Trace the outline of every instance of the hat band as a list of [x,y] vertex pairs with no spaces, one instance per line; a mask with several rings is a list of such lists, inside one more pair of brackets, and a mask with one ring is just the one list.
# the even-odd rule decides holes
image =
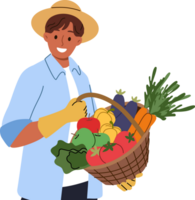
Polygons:
[[66,8],[75,10],[80,11],[81,11],[81,10],[69,7],[50,7],[53,8]]

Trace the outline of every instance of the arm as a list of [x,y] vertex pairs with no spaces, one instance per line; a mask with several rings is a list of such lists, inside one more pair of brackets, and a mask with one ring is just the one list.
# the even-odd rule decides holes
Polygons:
[[13,142],[11,146],[11,147],[15,148],[13,147],[19,147],[24,146],[37,141],[42,138],[43,138],[43,136],[39,130],[38,127],[38,122],[31,122],[31,123],[24,127],[24,128],[19,134]]
[[0,132],[2,138],[6,144],[10,147],[16,147],[23,146],[36,141],[42,138],[43,136],[38,129],[37,122],[32,122],[31,117],[38,101],[40,98],[43,91],[43,86],[39,84],[37,80],[35,81],[34,75],[32,68],[29,68],[23,72],[19,79],[17,83],[9,105],[4,117],[2,125]]
[[[86,104],[83,100],[83,102],[76,105],[71,106],[76,100],[76,98],[70,101],[66,108],[62,110],[47,116],[45,116],[39,119],[39,121],[30,123],[26,126],[22,130],[16,138],[12,144],[11,147],[18,147],[26,145],[34,142],[44,137],[46,138],[50,136],[54,133],[60,128],[67,123],[74,121],[79,121],[77,120],[85,116],[84,115],[84,114],[87,110]],[[77,114],[74,113],[77,112]]]

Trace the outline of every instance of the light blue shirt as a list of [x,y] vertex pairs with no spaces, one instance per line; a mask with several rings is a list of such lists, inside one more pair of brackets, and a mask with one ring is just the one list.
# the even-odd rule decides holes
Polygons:
[[[67,83],[65,71],[51,54],[40,62],[26,69],[22,74],[19,79],[13,94],[11,101],[4,117],[0,133],[6,144],[10,146],[13,141],[24,127],[31,122],[40,120],[39,118],[64,109],[70,100],[69,89]],[[69,123],[62,127],[47,139],[43,138],[38,141],[23,147],[23,152],[20,175],[18,189],[18,194],[22,197],[31,200],[61,200],[61,196],[64,174],[61,168],[54,163],[55,158],[51,152],[51,148],[57,144],[58,140],[68,141]],[[91,92],[90,84],[87,76],[80,68],[73,59],[69,57],[69,67],[78,89],[79,95]],[[102,183],[98,180],[89,174],[88,198],[100,198],[102,195]],[[86,101],[88,114],[92,116],[97,108],[93,98],[84,98],[85,103]]]

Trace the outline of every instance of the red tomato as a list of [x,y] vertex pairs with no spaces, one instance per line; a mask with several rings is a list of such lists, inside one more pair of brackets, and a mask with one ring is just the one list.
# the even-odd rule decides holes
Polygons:
[[91,117],[85,117],[87,118],[82,118],[78,121],[77,126],[77,130],[82,129],[80,128],[85,128],[89,129],[92,133],[98,133],[100,128],[100,121],[98,119]]
[[134,134],[129,133],[131,132],[125,131],[123,131],[119,133],[116,137],[114,141],[116,143],[122,146],[124,150],[124,153],[128,152],[129,150],[135,146],[137,142],[136,141],[134,137]]
[[102,147],[101,146],[100,153],[100,157],[103,162],[107,163],[112,161],[123,155],[124,151],[122,147],[118,144],[108,142],[107,144]]
[[104,162],[100,159],[99,152],[101,148],[102,147],[95,147],[90,149],[89,149],[86,155],[86,159],[89,165],[91,166],[95,166],[104,164]]

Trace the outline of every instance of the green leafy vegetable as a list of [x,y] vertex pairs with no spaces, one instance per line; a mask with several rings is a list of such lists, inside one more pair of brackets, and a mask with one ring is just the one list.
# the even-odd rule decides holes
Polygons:
[[70,152],[61,150],[58,157],[55,159],[55,164],[59,166],[63,169],[64,173],[67,174],[73,171],[73,170],[70,164],[66,159],[68,157],[69,153]]
[[86,156],[87,150],[85,146],[85,145],[82,144],[77,146],[71,143],[67,143],[61,140],[59,140],[57,145],[52,148],[51,150],[52,154],[56,157],[55,162],[56,165],[60,166],[63,170],[66,175],[74,170],[76,170],[83,169],[89,166],[89,165],[86,160]]
[[166,117],[175,116],[175,112],[180,112],[192,110],[195,106],[194,105],[186,107],[179,109],[182,105],[181,104],[177,106],[173,103],[179,102],[177,101],[183,100],[190,97],[190,95],[185,95],[187,94],[183,93],[176,97],[170,96],[173,92],[179,88],[181,86],[176,82],[178,81],[173,82],[170,86],[166,85],[164,88],[163,85],[166,81],[170,75],[170,73],[169,73],[156,84],[156,82],[154,82],[154,78],[156,73],[157,68],[155,67],[152,74],[152,77],[149,77],[149,85],[146,86],[146,91],[144,94],[145,100],[144,104],[145,108],[149,108],[150,113],[155,115],[165,121]]
[[83,167],[85,168],[87,164],[88,164],[86,160],[86,156],[87,150],[83,151],[84,150],[80,150],[76,153],[70,152],[69,157],[68,155],[67,160],[71,165],[72,169],[83,169]]
[[[161,80],[159,80],[159,82],[155,80],[157,74],[158,68],[158,67],[159,66],[155,65],[154,66],[152,69],[152,73],[150,74],[148,74],[148,82],[145,83],[145,88],[143,92],[143,96],[146,101],[143,101],[147,103],[147,99],[151,97],[148,96],[154,91],[155,91],[159,84],[160,84]],[[147,106],[145,104],[145,108],[146,106],[148,108],[149,103]],[[150,89],[152,88],[153,90]]]

